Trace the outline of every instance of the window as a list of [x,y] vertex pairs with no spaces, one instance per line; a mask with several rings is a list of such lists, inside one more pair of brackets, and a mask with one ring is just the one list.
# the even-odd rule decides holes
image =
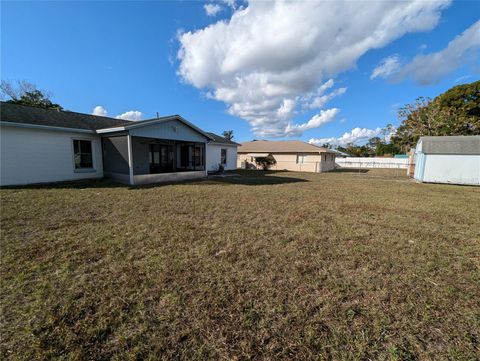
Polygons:
[[89,140],[83,140],[73,139],[74,151],[74,159],[75,169],[92,169],[93,167],[92,146],[92,142]]
[[223,165],[227,163],[227,149],[221,149],[221,164]]
[[297,155],[297,164],[301,164],[306,163],[306,157],[308,156],[304,155]]

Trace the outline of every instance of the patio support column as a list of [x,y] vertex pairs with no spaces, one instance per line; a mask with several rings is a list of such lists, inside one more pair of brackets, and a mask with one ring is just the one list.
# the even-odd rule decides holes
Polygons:
[[205,174],[205,176],[208,176],[207,163],[206,145],[206,143],[203,143],[203,163]]
[[127,135],[128,152],[128,156],[129,174],[129,181],[130,185],[134,185],[133,165],[133,160],[132,143],[132,139],[130,134]]
[[177,172],[177,143],[174,139],[173,142],[173,172]]

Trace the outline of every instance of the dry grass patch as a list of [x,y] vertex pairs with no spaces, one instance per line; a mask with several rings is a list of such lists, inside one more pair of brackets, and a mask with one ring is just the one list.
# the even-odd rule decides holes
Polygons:
[[402,360],[431,359],[473,360],[480,357],[480,189],[472,187],[415,184],[399,173],[378,170],[365,173],[332,173],[324,174],[243,172],[242,176],[171,185],[129,188],[102,181],[70,184],[56,187],[30,187],[1,190],[1,356],[11,359],[56,358],[63,359],[312,359],[339,360],[376,359]]

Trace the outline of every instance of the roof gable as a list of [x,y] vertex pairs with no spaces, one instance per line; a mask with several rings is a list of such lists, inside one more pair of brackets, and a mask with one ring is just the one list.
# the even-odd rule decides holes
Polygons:
[[139,124],[139,126],[125,127],[131,136],[137,136],[149,138],[149,137],[161,139],[168,139],[181,141],[200,142],[207,142],[210,138],[205,135],[202,131],[199,131],[176,117],[172,117],[159,122],[149,122],[145,124]]
[[169,122],[174,121],[181,123],[192,130],[200,134],[208,140],[213,140],[213,138],[207,133],[202,130],[179,115],[171,115],[147,120],[131,122],[124,126],[107,128],[98,130],[98,133],[106,134],[107,133],[112,133],[126,130],[132,133],[134,129],[149,127],[160,124]]

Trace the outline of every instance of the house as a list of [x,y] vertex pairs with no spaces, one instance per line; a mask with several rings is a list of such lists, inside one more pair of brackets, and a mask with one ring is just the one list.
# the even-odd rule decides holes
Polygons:
[[[210,141],[216,147],[220,140],[205,132],[178,115],[167,116],[141,121],[130,121],[73,112],[39,108],[2,102],[0,111],[1,115],[0,128],[0,185],[15,185],[108,177],[114,180],[129,184],[142,184],[165,181],[183,180],[207,176],[207,146]],[[216,148],[212,148],[209,152],[213,158]],[[218,158],[222,157],[219,148]],[[229,147],[237,147],[233,143]]]
[[209,132],[208,135],[214,139],[207,143],[207,171],[213,172],[219,170],[220,164],[224,170],[235,170],[237,167],[237,148],[239,144],[225,138]]
[[415,163],[414,178],[423,182],[460,184],[471,185],[480,185],[480,136],[427,136],[419,138],[415,151]]
[[242,143],[237,151],[238,155],[238,161],[237,165],[242,168],[257,168],[256,159],[260,157],[269,157],[273,159],[275,163],[269,169],[278,170],[300,171],[311,172],[325,172],[335,169],[335,154],[332,150],[296,140],[280,141],[260,140]]

